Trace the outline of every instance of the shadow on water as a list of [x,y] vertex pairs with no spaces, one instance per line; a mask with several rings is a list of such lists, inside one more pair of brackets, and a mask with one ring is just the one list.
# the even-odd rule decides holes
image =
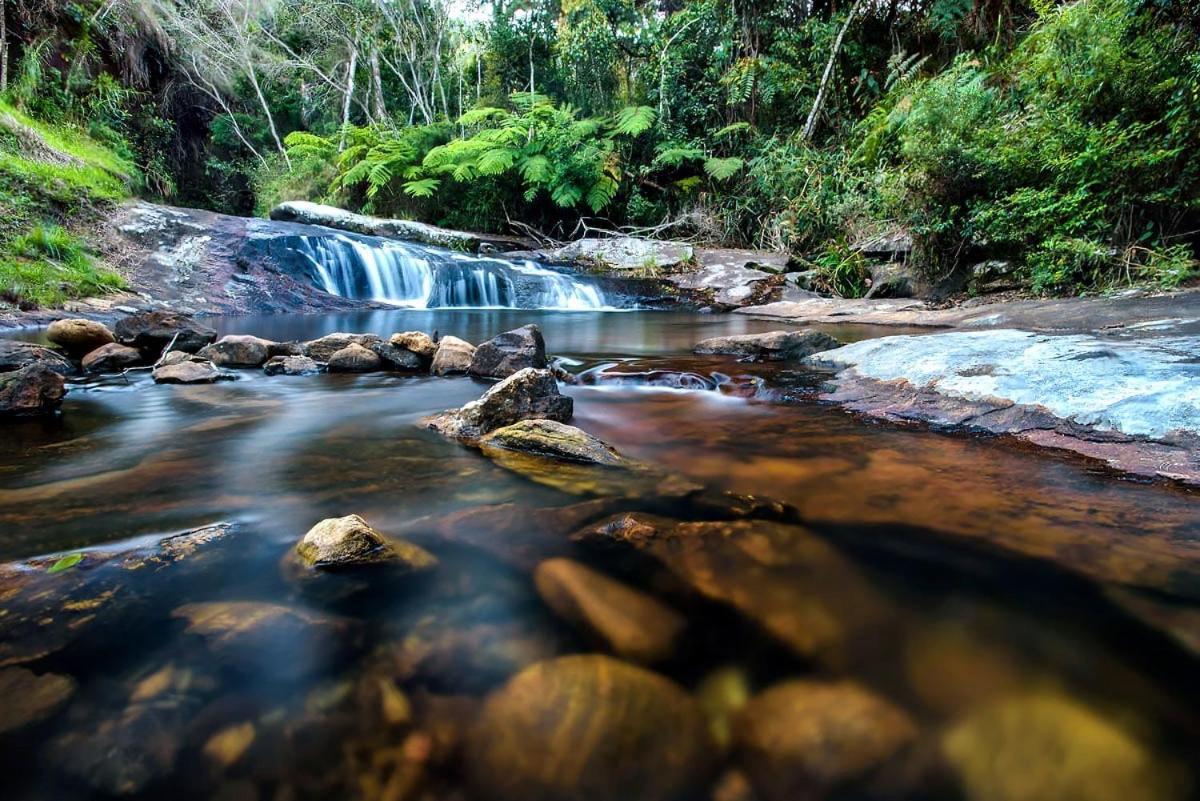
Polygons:
[[[270,378],[246,370],[236,382],[206,387],[156,387],[145,374],[73,387],[61,419],[8,426],[0,450],[0,586],[0,763],[7,798],[432,799],[712,799],[716,801],[839,799],[1178,801],[1196,797],[1200,704],[1194,680],[1200,648],[1200,506],[1194,493],[1119,479],[1086,463],[987,440],[867,424],[811,398],[823,375],[798,371],[777,387],[763,368],[686,355],[702,337],[771,329],[771,324],[734,317],[648,313],[406,312],[217,321],[221,331],[297,340],[335,331],[435,330],[474,341],[534,319],[554,352],[592,383],[564,388],[576,400],[576,423],[622,451],[707,487],[703,493],[664,494],[641,487],[602,497],[541,485],[416,426],[421,416],[477,398],[484,385],[468,379],[379,375]],[[434,553],[440,564],[427,574],[344,573],[300,583],[283,565],[296,540],[319,519],[353,513]],[[557,656],[617,652],[675,683],[595,656],[549,662]],[[799,526],[784,508],[729,500],[723,491],[778,499],[794,507]],[[164,535],[221,521],[231,525],[160,543]],[[679,373],[700,375],[704,389],[680,389]],[[79,548],[83,558],[65,566],[60,554]]]

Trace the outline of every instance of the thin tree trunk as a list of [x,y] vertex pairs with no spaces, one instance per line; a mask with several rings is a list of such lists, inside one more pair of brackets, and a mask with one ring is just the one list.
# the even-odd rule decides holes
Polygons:
[[371,48],[370,65],[372,76],[375,111],[376,116],[381,123],[387,121],[387,112],[383,89],[377,49]]
[[339,145],[339,153],[345,150],[351,104],[355,86],[355,74],[357,69],[358,51],[357,47],[352,47],[350,60],[347,66],[347,72],[342,114],[342,120]]
[[268,103],[263,93],[252,65],[247,64],[247,73],[253,88],[266,117],[271,135],[279,153],[283,156],[285,162],[290,172],[292,166],[290,159],[279,135]]
[[8,71],[9,51],[7,39],[7,4],[6,0],[0,0],[0,94],[8,91]]
[[845,22],[836,39],[822,77],[819,87],[818,92],[806,121],[802,134],[803,140],[810,141],[815,131],[819,116],[825,101],[837,58],[848,30],[863,4],[864,0],[856,0],[851,8]]

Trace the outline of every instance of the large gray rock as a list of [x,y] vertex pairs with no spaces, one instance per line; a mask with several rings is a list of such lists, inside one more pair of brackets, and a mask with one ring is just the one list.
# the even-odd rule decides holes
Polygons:
[[323,226],[367,235],[393,238],[457,250],[476,252],[485,241],[474,234],[439,227],[409,220],[379,218],[353,213],[340,208],[303,201],[289,201],[276,206],[270,213],[270,219]]
[[202,349],[197,355],[208,359],[218,366],[241,367],[261,367],[268,359],[277,343],[250,335],[227,335]]
[[570,419],[573,411],[572,399],[560,394],[556,380],[550,371],[525,368],[491,387],[480,399],[467,403],[460,409],[442,413],[425,419],[422,424],[446,436],[466,441],[475,441],[487,433],[522,420],[540,418],[564,422]]
[[0,373],[15,371],[34,364],[40,364],[61,375],[69,375],[75,372],[74,365],[61,353],[53,349],[23,341],[0,339]]
[[609,238],[579,239],[547,254],[550,259],[556,261],[579,262],[605,269],[620,271],[644,270],[655,271],[674,268],[691,262],[694,255],[693,247],[685,243],[644,239],[633,237],[618,236]]
[[320,366],[316,361],[306,356],[273,356],[263,366],[264,372],[268,375],[280,375],[299,376],[316,374],[320,372]]
[[776,331],[760,334],[736,335],[706,339],[697,344],[694,349],[696,354],[728,355],[756,361],[785,361],[798,360],[816,353],[839,347],[841,343],[829,335],[813,330],[796,331]]
[[431,364],[431,372],[435,375],[446,375],[460,373],[465,373],[470,369],[476,348],[471,344],[454,336],[446,336],[440,340]]
[[156,356],[170,344],[172,349],[194,353],[215,340],[217,336],[216,331],[184,314],[164,311],[148,311],[130,315],[118,321],[114,328],[115,338],[122,344],[137,348],[150,355]]
[[354,344],[369,348],[372,344],[381,341],[379,336],[372,334],[359,334],[338,332],[326,335],[316,340],[304,343],[301,347],[303,354],[315,360],[325,362],[336,352]]
[[102,323],[92,320],[72,318],[53,321],[48,328],[46,334],[49,341],[61,347],[69,354],[80,357],[104,345],[115,342],[114,334]]
[[542,369],[547,366],[544,341],[539,327],[533,324],[530,324],[502,333],[476,347],[469,370],[470,375],[488,378],[504,378],[526,368]]
[[712,302],[725,307],[746,305],[755,301],[773,274],[750,266],[743,258],[713,258],[700,265],[695,271],[666,276],[664,280],[683,290],[695,293],[710,293]]
[[43,363],[35,363],[15,371],[0,374],[0,416],[23,416],[51,414],[57,411],[66,393],[65,382],[61,375]]
[[82,366],[85,371],[92,373],[98,373],[117,372],[139,364],[144,360],[142,353],[138,349],[112,342],[102,346],[88,353],[82,360]]
[[328,368],[330,372],[359,373],[370,372],[378,370],[383,366],[383,360],[370,348],[354,343],[331,354],[328,359]]
[[369,346],[370,350],[380,358],[383,367],[388,369],[411,373],[422,372],[427,369],[429,362],[416,353],[407,349],[395,346],[389,342],[374,342]]
[[160,365],[152,371],[153,380],[157,383],[174,384],[209,384],[224,380],[232,380],[235,376],[217,369],[211,362],[192,359]]

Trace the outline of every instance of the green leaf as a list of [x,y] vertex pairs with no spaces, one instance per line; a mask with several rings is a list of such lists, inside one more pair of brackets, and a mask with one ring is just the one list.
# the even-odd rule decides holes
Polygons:
[[672,167],[678,166],[684,162],[704,158],[704,151],[698,147],[666,145],[661,149],[655,158],[653,163],[657,165]]
[[432,197],[441,183],[438,179],[428,178],[409,181],[404,184],[404,192],[411,197],[425,198]]
[[519,164],[519,168],[526,183],[535,184],[544,183],[548,178],[550,174],[550,162],[545,156],[539,155],[535,155],[521,160]]
[[621,109],[615,116],[613,128],[617,134],[631,136],[638,136],[648,130],[653,126],[656,116],[654,109],[649,106],[632,106]]
[[557,205],[564,208],[574,207],[583,197],[583,191],[578,186],[569,183],[565,183],[554,186],[551,190],[551,199]]
[[76,566],[84,560],[84,554],[80,553],[74,553],[62,557],[47,569],[47,574],[55,574],[63,572]]
[[484,107],[469,110],[463,114],[458,118],[457,123],[464,126],[474,125],[482,123],[495,118],[504,118],[509,116],[509,113],[503,109],[491,107]]
[[704,164],[704,170],[713,179],[719,181],[727,180],[737,174],[742,168],[744,163],[742,159],[737,157],[719,158],[714,157],[706,160]]
[[726,126],[720,129],[713,134],[713,138],[721,138],[744,132],[750,130],[752,126],[749,122],[741,121]]

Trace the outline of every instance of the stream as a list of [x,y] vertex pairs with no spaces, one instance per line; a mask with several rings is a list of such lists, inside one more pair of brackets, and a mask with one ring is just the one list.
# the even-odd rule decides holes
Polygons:
[[[697,770],[685,798],[737,801],[820,798],[1003,801],[1182,801],[1196,798],[1200,772],[1199,645],[1173,624],[1200,616],[1200,508],[1195,495],[1161,483],[1132,482],[1078,458],[960,434],[872,424],[814,399],[827,373],[691,355],[700,339],[779,327],[739,316],[603,309],[605,298],[550,278],[538,305],[575,311],[432,308],[511,305],[520,274],[482,281],[406,263],[389,285],[326,254],[324,280],[347,296],[384,298],[416,308],[337,314],[208,318],[219,333],[305,341],[332,332],[426,331],[478,342],[527,322],[539,324],[550,352],[579,382],[561,387],[576,403],[573,423],[626,454],[719,493],[771,498],[795,508],[802,534],[748,540],[733,551],[719,538],[675,557],[594,547],[571,539],[581,504],[610,502],[612,511],[638,510],[640,488],[609,489],[534,481],[416,425],[423,416],[475,400],[487,385],[469,378],[372,374],[283,377],[242,369],[237,381],[205,386],[156,386],[145,371],[73,384],[59,418],[6,423],[0,446],[0,560],[43,572],[67,552],[84,552],[38,620],[15,620],[9,599],[20,596],[20,571],[0,582],[0,663],[71,677],[72,692],[53,715],[16,735],[0,732],[5,799],[163,798],[186,799],[485,799],[508,779],[489,772],[519,744],[470,740],[482,700],[529,664],[561,655],[606,652],[607,646],[547,610],[531,577],[543,528],[553,551],[652,595],[683,616],[684,632],[652,667],[701,701],[719,753]],[[853,682],[902,709],[913,731],[884,767],[805,795],[759,781],[749,790],[738,749],[729,749],[730,718],[746,697],[792,679]],[[440,565],[421,579],[376,585],[350,599],[313,597],[290,581],[280,562],[317,520],[351,514],[431,551]],[[232,528],[172,566],[141,565],[115,580],[102,560],[178,532],[223,522]],[[594,711],[530,757],[574,777]],[[705,520],[694,503],[666,497],[649,511],[684,522]],[[605,710],[634,736],[657,701]],[[808,771],[836,773],[856,758],[835,749],[810,755]],[[192,610],[222,610],[229,631],[203,637]],[[844,342],[903,331],[859,326],[824,328]],[[300,609],[284,624],[254,628],[260,609]],[[1003,785],[1015,765],[1036,791]],[[582,783],[578,801],[615,797]],[[831,632],[818,649],[804,646],[816,630]],[[672,728],[658,731],[670,764]]]

